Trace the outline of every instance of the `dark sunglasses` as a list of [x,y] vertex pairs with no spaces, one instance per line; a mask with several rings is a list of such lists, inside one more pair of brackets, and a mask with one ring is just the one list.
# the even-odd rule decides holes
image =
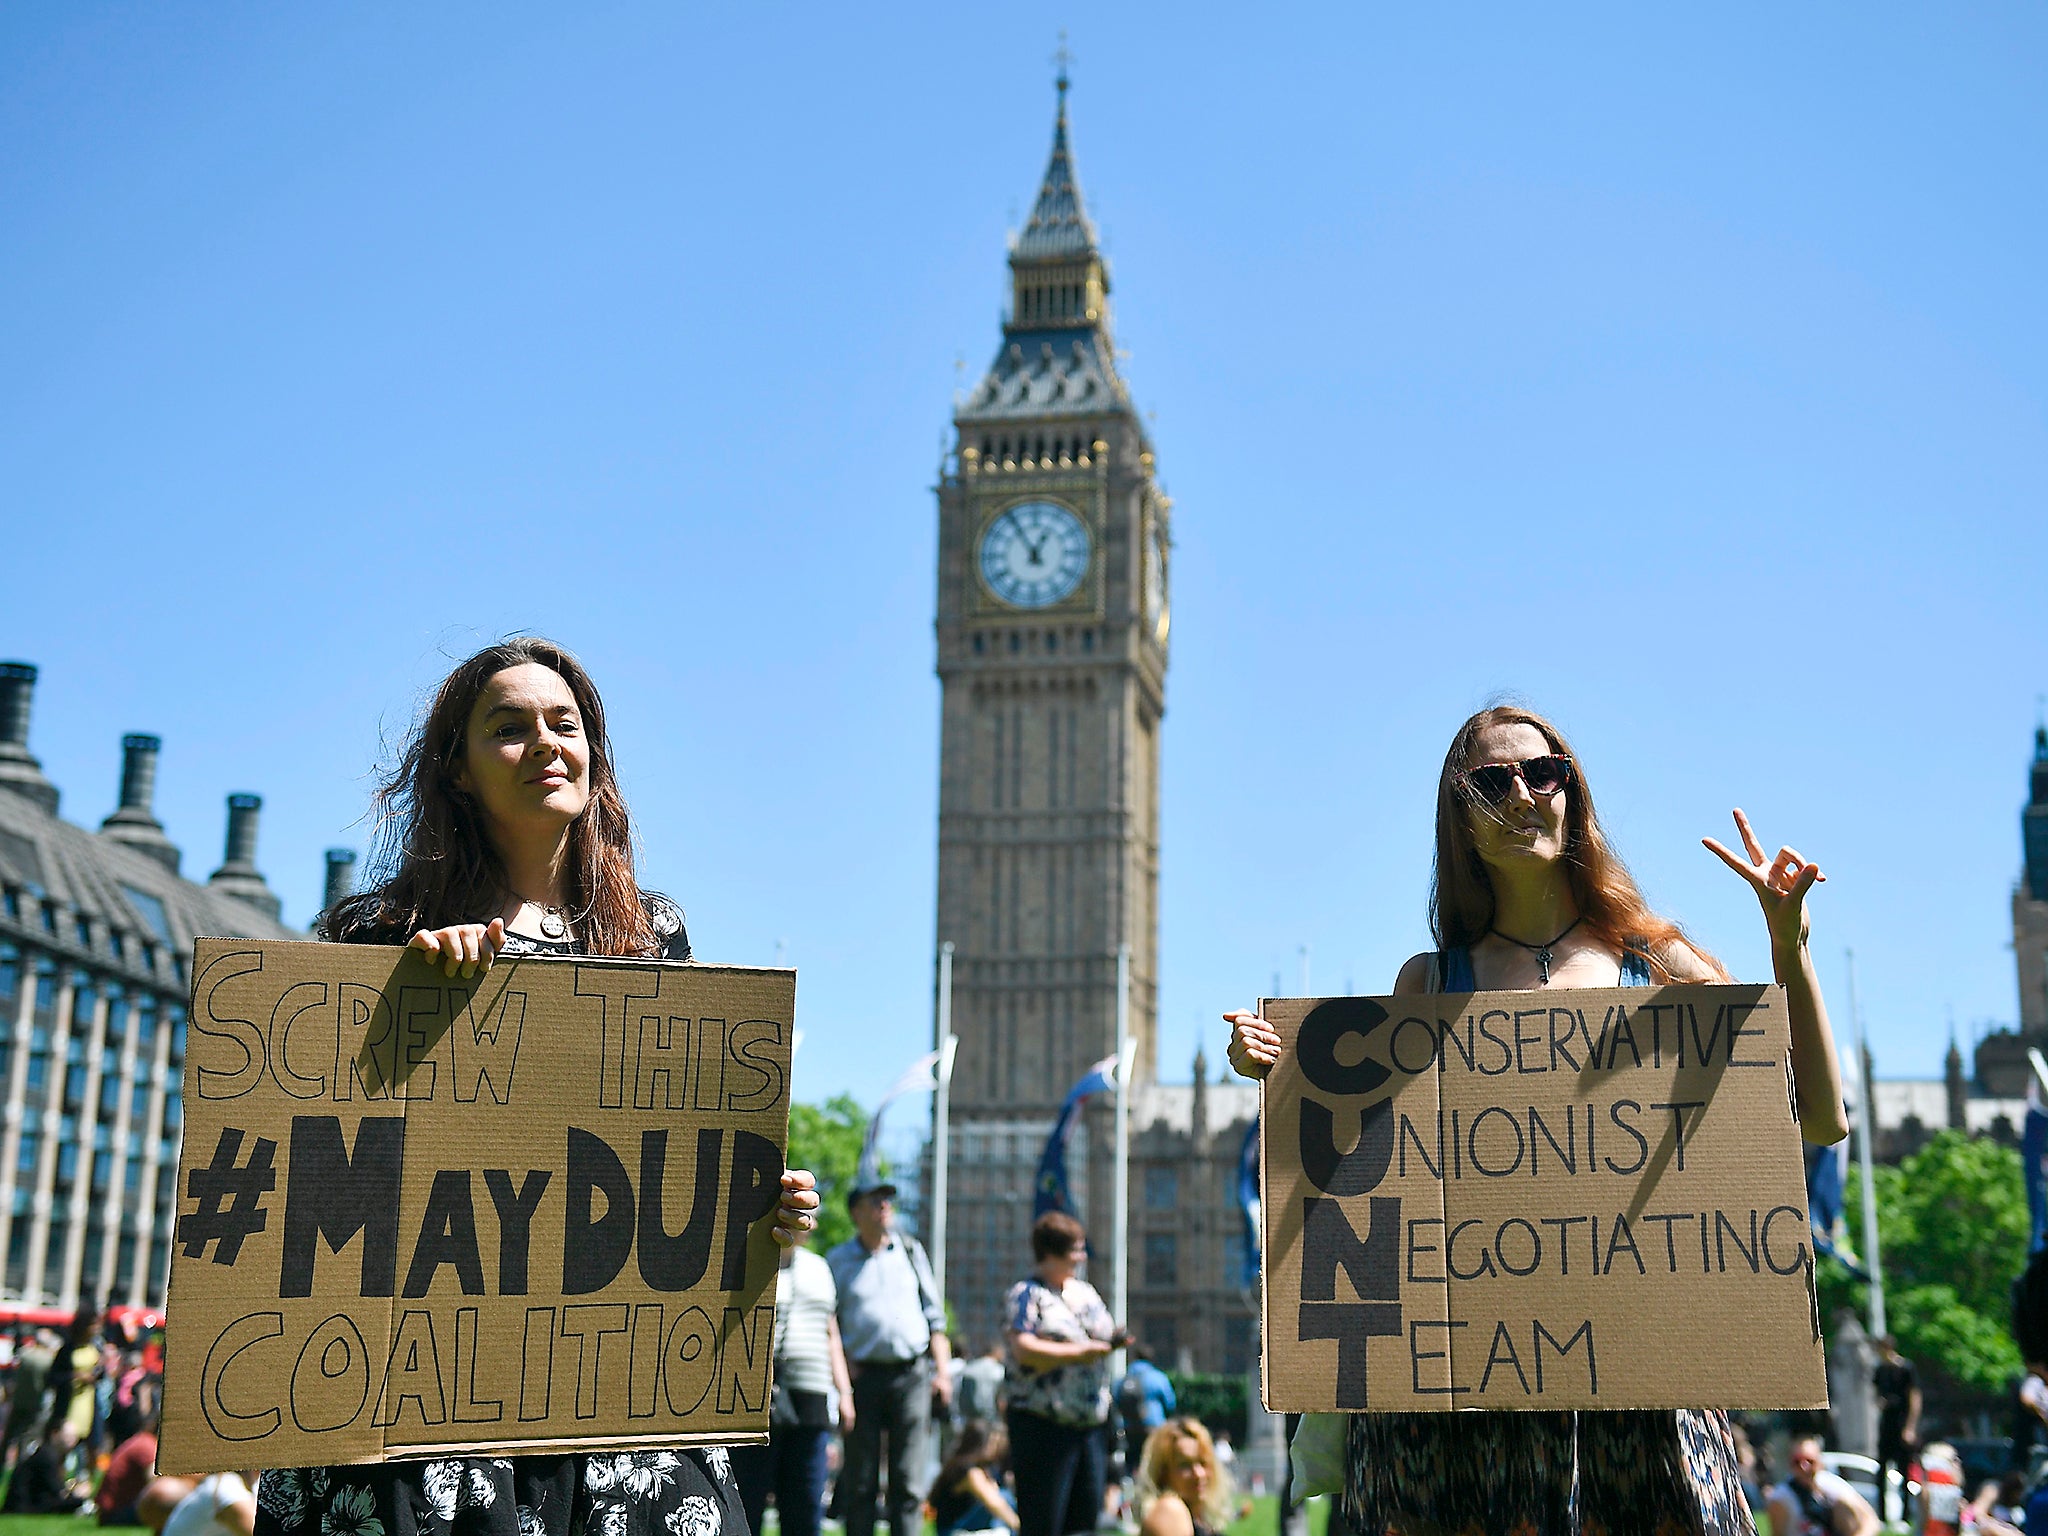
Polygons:
[[1511,794],[1518,777],[1533,796],[1549,795],[1563,790],[1573,782],[1572,760],[1562,754],[1543,754],[1515,763],[1491,764],[1460,772],[1458,779],[1484,801],[1493,805],[1503,804]]

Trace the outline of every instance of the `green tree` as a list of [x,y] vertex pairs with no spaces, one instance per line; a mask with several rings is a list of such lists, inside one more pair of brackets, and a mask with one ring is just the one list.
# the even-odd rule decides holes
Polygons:
[[818,1105],[797,1103],[791,1104],[788,1159],[789,1167],[809,1169],[817,1177],[821,1201],[819,1226],[812,1242],[813,1249],[821,1253],[854,1235],[845,1195],[855,1177],[868,1119],[867,1113],[850,1094],[841,1093]]
[[[1886,1285],[1887,1321],[1903,1352],[1924,1364],[1936,1365],[1965,1386],[1996,1393],[2025,1368],[2007,1325],[2010,1286],[2025,1264],[2029,1225],[2020,1160],[2014,1149],[1947,1129],[1898,1166],[1873,1169],[1882,1262]],[[1833,1261],[1823,1261],[1819,1276],[1823,1316],[1831,1324],[1835,1309],[1845,1306],[1867,1316],[1867,1288]],[[1861,1170],[1852,1163],[1843,1200],[1853,1247],[1863,1253]]]

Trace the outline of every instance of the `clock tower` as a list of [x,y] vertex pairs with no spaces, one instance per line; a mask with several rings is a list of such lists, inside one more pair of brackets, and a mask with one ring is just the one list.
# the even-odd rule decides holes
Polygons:
[[[955,411],[956,440],[938,491],[937,671],[943,688],[936,937],[955,946],[952,1023],[960,1042],[952,1083],[946,1290],[962,1326],[977,1345],[991,1338],[1002,1292],[1025,1270],[1034,1165],[1063,1096],[1090,1065],[1115,1051],[1119,949],[1130,950],[1129,1020],[1140,1084],[1155,1076],[1159,748],[1167,656],[1171,505],[1157,488],[1151,443],[1117,366],[1109,312],[1110,276],[1073,171],[1063,73],[1051,156],[1029,220],[1010,248],[1011,300],[995,360]],[[1069,1151],[1069,1174],[1098,1253],[1106,1253],[1112,1219],[1107,1114],[1087,1119]]]

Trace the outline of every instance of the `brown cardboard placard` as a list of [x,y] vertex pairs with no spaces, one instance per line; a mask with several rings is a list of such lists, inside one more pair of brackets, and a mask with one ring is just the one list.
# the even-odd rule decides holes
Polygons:
[[765,1438],[777,1260],[772,1227],[786,1151],[795,972],[602,958],[504,957],[475,979],[451,979],[414,950],[200,938],[195,946],[159,1469],[177,1474],[411,1457],[744,1442]]
[[1803,1409],[1827,1405],[1800,1137],[1791,1100],[1786,999],[1777,986],[1677,987],[1262,1001],[1285,1046],[1262,1088],[1263,1402],[1274,1412],[1707,1407]]

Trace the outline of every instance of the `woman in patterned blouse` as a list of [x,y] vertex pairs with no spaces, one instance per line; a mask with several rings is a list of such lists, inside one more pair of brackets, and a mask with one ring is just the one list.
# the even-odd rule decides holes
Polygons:
[[1007,1381],[1007,1417],[1021,1536],[1063,1536],[1095,1530],[1103,1502],[1107,1465],[1107,1426],[1111,1403],[1107,1358],[1130,1339],[1115,1323],[1098,1293],[1078,1273],[1087,1253],[1084,1227],[1071,1215],[1052,1210],[1038,1217],[1031,1231],[1034,1271],[1008,1291],[1005,1306],[1005,1331],[1012,1359]]
[[[452,671],[379,794],[381,880],[322,914],[320,936],[333,942],[407,943],[439,961],[450,975],[474,976],[502,953],[619,955],[688,960],[691,950],[679,910],[636,885],[629,818],[609,756],[602,701],[583,667],[567,652],[543,639],[519,638],[482,650]],[[259,1482],[257,1536],[680,1536],[748,1536],[726,1449],[715,1448],[461,1459],[265,1471]],[[774,1237],[785,1246],[814,1226],[818,1198],[809,1172],[785,1172]]]

